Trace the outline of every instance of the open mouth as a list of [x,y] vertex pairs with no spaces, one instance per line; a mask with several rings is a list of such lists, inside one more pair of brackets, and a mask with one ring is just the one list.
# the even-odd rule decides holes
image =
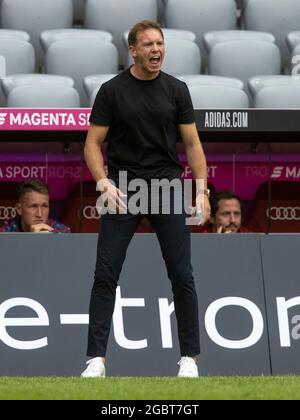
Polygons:
[[151,57],[149,61],[150,61],[150,63],[154,66],[158,65],[160,62],[160,57],[158,56],[153,56],[155,57]]

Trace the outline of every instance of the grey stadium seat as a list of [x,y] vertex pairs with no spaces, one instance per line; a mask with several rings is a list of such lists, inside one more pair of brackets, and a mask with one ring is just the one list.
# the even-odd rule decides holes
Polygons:
[[110,80],[118,74],[102,74],[100,75],[91,75],[84,78],[83,85],[88,98],[90,98],[91,94],[97,89],[99,90],[102,84]]
[[[200,49],[196,43],[194,42],[183,39],[169,38],[165,38],[165,56],[164,61],[161,69],[165,72],[175,76],[179,75],[190,74],[200,74],[201,70],[201,53]],[[128,51],[128,66],[133,65],[133,59]]]
[[111,34],[107,31],[93,30],[74,28],[70,28],[68,29],[57,29],[45,31],[40,34],[40,42],[44,52],[46,52],[50,45],[54,43],[54,42],[71,39],[91,39],[89,38],[97,39],[108,42],[112,42],[113,39]]
[[279,48],[276,45],[269,42],[261,41],[230,41],[218,43],[211,51],[209,57],[209,73],[215,75],[239,78],[245,83],[245,89],[247,92],[247,82],[251,77],[263,75],[273,75],[280,74],[281,70],[281,57]]
[[80,94],[83,107],[87,105],[88,101],[83,88],[83,81],[86,76],[93,74],[105,74],[118,72],[118,53],[116,47],[110,42],[101,41],[96,39],[75,39],[71,40],[59,41],[52,44],[48,49],[46,53],[46,71],[50,74],[55,74],[68,76],[74,79],[76,88]]
[[26,85],[15,88],[8,95],[7,103],[9,107],[39,108],[76,108],[80,107],[80,98],[78,92],[73,88],[59,85],[47,84],[40,84],[36,85]]
[[30,42],[30,36],[27,32],[18,30],[2,29],[0,29],[0,37],[3,38],[11,38],[23,40],[29,42]]
[[205,33],[212,30],[227,30],[236,28],[236,5],[234,0],[168,0],[166,4],[165,19],[166,27],[171,28],[191,30],[197,35],[197,43],[201,48],[203,54],[205,51],[202,42],[202,38]]
[[[20,39],[8,38],[0,38],[0,55],[4,57],[5,63],[5,74],[6,76],[14,74],[27,73],[33,73],[35,68],[35,55],[33,46],[26,41]],[[5,106],[5,99],[1,89],[0,94],[0,106]]]
[[34,46],[38,58],[38,62],[41,63],[42,57],[42,53],[39,41],[40,33],[45,30],[71,27],[73,20],[73,7],[72,0],[2,0],[1,9],[1,14],[2,26],[3,28],[24,30],[30,34],[31,41]]
[[228,109],[249,108],[249,102],[247,94],[243,90],[233,87],[217,85],[199,85],[197,86],[189,86],[189,89],[193,103],[194,109],[199,109],[203,108],[210,109]]
[[96,97],[99,90],[99,89],[100,88],[96,87],[91,94],[89,98],[89,103],[90,107],[93,107],[94,102]]
[[259,91],[263,89],[268,87],[285,86],[296,86],[294,87],[300,86],[300,78],[296,78],[288,75],[277,75],[273,76],[262,76],[251,78],[248,82],[249,91],[254,99],[256,95],[257,95]]
[[271,33],[254,31],[238,30],[230,30],[226,31],[214,31],[208,32],[204,34],[203,41],[206,48],[209,53],[213,47],[218,43],[222,42],[238,40],[259,40],[268,42],[275,43],[275,37]]
[[31,74],[20,74],[8,76],[1,80],[2,89],[6,97],[8,96],[11,91],[17,87],[28,85],[51,84],[57,86],[61,86],[74,87],[74,82],[71,78],[64,76],[50,75],[33,73]]
[[207,75],[185,75],[181,76],[177,76],[179,77],[177,78],[183,81],[189,86],[207,85],[224,86],[232,87],[243,90],[244,86],[244,82],[239,79],[228,77],[217,76]]
[[130,29],[136,22],[146,19],[155,20],[157,19],[157,5],[156,0],[108,0],[86,0],[86,13],[84,23],[84,27],[90,29],[96,29],[105,30],[113,34],[114,42],[118,49],[120,62],[122,65],[126,65],[127,59],[127,50],[124,46],[122,38],[125,31]]
[[280,48],[284,61],[288,61],[288,51],[286,43],[286,35],[290,32],[299,29],[300,15],[300,0],[252,0],[247,2],[243,18],[246,29],[261,31],[265,31],[273,33],[276,39],[276,42]]
[[300,109],[300,86],[284,85],[276,86],[264,88],[260,90],[257,94],[255,98],[254,104],[255,108],[281,108],[290,109],[295,108]]

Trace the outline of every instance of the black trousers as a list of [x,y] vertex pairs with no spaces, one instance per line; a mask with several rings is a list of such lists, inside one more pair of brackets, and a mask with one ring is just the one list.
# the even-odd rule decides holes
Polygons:
[[[91,357],[105,357],[115,302],[115,298],[119,277],[130,241],[139,223],[144,216],[140,214],[128,214],[124,215],[118,214],[107,214],[101,216],[101,228],[98,240],[96,268],[90,303],[89,314],[90,319],[89,323],[88,344],[87,355]],[[171,282],[174,301],[175,312],[177,320],[178,334],[181,356],[195,356],[200,353],[199,334],[198,306],[191,263],[191,255],[190,232],[185,223],[186,216],[184,212],[177,214],[171,210],[171,214],[151,214],[147,216],[155,230],[166,266],[169,278]]]

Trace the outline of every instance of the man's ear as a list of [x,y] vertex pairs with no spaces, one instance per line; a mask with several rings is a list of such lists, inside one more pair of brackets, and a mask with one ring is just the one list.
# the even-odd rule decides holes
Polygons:
[[20,215],[21,217],[22,211],[22,207],[20,202],[17,202],[16,205],[16,211],[19,217]]
[[135,46],[131,45],[130,47],[129,45],[129,50],[132,57],[135,58],[137,54],[136,55],[136,50]]

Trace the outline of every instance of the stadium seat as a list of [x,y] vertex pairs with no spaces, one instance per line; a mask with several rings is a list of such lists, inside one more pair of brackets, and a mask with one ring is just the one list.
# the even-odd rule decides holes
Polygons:
[[130,29],[136,22],[146,19],[155,20],[157,19],[157,5],[156,0],[130,0],[126,1],[122,0],[86,0],[86,11],[84,23],[84,27],[88,29],[96,29],[105,30],[112,33],[114,42],[118,49],[119,53],[120,64],[126,65],[127,61],[127,50],[124,46],[122,38],[125,31]]
[[205,56],[205,49],[203,48],[202,39],[205,33],[212,30],[227,30],[236,28],[236,5],[234,0],[168,0],[166,4],[165,19],[166,28],[183,29],[193,31],[197,36],[197,42],[201,49],[202,55]]
[[2,29],[0,29],[0,38],[11,38],[23,40],[29,42],[30,42],[30,36],[27,32],[18,30]]
[[236,40],[241,41],[248,41],[246,40],[252,41],[259,40],[268,42],[275,43],[275,37],[271,33],[254,31],[238,30],[229,30],[225,31],[214,31],[208,32],[203,36],[203,40],[205,47],[209,53],[215,45],[221,42],[234,41]]
[[86,76],[93,74],[100,74],[117,73],[118,69],[118,53],[116,47],[110,42],[101,41],[96,39],[72,39],[53,43],[48,49],[46,53],[46,72],[50,74],[56,74],[68,76],[74,79],[76,88],[80,94],[81,98],[81,104],[84,106],[88,105],[88,99],[83,88],[83,81]]
[[[21,39],[9,38],[0,38],[0,55],[4,58],[2,60],[4,64],[5,76],[16,74],[25,73],[33,73],[35,66],[35,55],[33,46],[26,41]],[[6,101],[3,92],[0,89],[0,106],[6,106]]]
[[294,77],[286,75],[277,75],[273,76],[259,76],[252,78],[248,81],[248,84],[249,90],[253,98],[254,99],[258,92],[263,89],[268,87],[287,86],[296,86],[294,87],[300,86],[300,80]]
[[203,85],[210,86],[208,85],[220,86],[218,85],[232,87],[243,90],[244,86],[244,83],[239,79],[228,77],[217,76],[207,75],[184,75],[182,76],[178,76],[178,80],[179,79],[183,81],[189,86],[194,86]]
[[0,54],[5,57],[6,63],[6,74],[8,75],[12,74],[29,73],[34,72],[35,62],[35,57],[34,50],[31,44],[21,39],[11,38],[0,38]]
[[254,108],[280,108],[291,109],[293,108],[300,109],[300,83],[298,80],[298,86],[292,85],[286,85],[267,87],[260,90],[255,97],[254,102]]
[[105,31],[84,29],[72,28],[68,29],[57,29],[45,31],[41,33],[40,38],[40,42],[44,52],[46,52],[50,45],[51,45],[55,42],[67,40],[72,39],[96,39],[108,42],[112,42],[112,36],[109,32]]
[[249,102],[247,94],[243,90],[233,87],[218,85],[198,85],[196,86],[189,86],[189,89],[193,103],[194,109],[202,109],[200,108],[213,109],[213,108],[220,109],[225,108],[229,109],[248,108],[249,106]]
[[17,87],[26,85],[31,84],[35,85],[42,84],[52,84],[56,86],[56,87],[60,85],[70,87],[74,87],[74,82],[71,78],[64,76],[49,75],[33,73],[34,74],[25,74],[15,75],[9,76],[1,80],[2,88],[6,98],[12,90]]
[[4,225],[4,222],[16,216],[16,212],[15,207],[17,200],[17,189],[18,183],[13,181],[7,182],[1,181],[0,184],[0,226]]
[[246,29],[258,31],[266,31],[271,33],[275,36],[277,44],[280,48],[284,62],[287,62],[289,58],[286,42],[286,36],[288,33],[299,29],[300,15],[300,4],[299,0],[252,0],[247,2],[247,5],[243,17],[243,21]]
[[80,108],[80,98],[78,93],[74,88],[60,85],[60,84],[55,85],[54,83],[44,84],[39,83],[37,84],[30,84],[17,87],[10,92],[7,98],[7,107],[34,108]]
[[41,64],[42,60],[42,51],[39,42],[39,37],[41,32],[48,29],[68,28],[72,26],[73,18],[73,9],[72,0],[2,0],[1,9],[2,28],[23,30],[29,33],[31,41],[35,49],[38,63]]
[[96,185],[94,181],[84,181],[82,185],[82,197],[81,194],[81,190],[80,183],[75,184],[72,188],[61,216],[61,221],[70,227],[72,232],[91,233],[97,233],[99,230],[99,223],[100,217],[96,208],[96,202],[99,195],[96,189]]
[[100,88],[102,84],[110,80],[118,74],[103,74],[101,75],[92,75],[85,77],[83,83],[84,89],[88,98],[90,98],[90,102],[91,104],[91,100],[93,104],[94,100],[92,101],[91,96],[96,90],[96,94],[97,92]]
[[248,91],[247,83],[250,78],[260,75],[275,75],[280,74],[281,68],[281,58],[279,48],[274,44],[264,41],[239,41],[237,40],[218,43],[212,49],[209,55],[209,74],[222,76],[240,78],[245,84],[245,90]]
[[[174,76],[188,74],[199,74],[201,71],[201,53],[198,45],[194,42],[187,40],[183,39],[169,38],[165,38],[165,46],[166,50],[162,68],[163,71],[170,74]],[[133,64],[133,59],[128,51],[128,67]]]
[[[252,232],[267,232],[268,230],[269,223],[271,223],[271,227],[270,232],[275,233],[287,233],[300,232],[300,207],[299,203],[300,191],[300,183],[296,181],[273,181],[271,189],[272,195],[271,204],[268,199],[269,191],[269,187],[268,182],[261,184],[256,193],[253,203],[252,209],[248,218],[245,224]],[[269,212],[269,206],[271,209]]]

